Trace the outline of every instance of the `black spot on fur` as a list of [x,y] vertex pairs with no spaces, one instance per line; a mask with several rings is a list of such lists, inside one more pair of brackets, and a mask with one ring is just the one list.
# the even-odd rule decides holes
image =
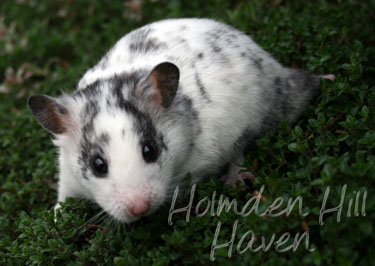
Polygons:
[[100,138],[103,136],[99,137],[92,137],[84,136],[81,142],[81,154],[78,160],[78,162],[81,167],[81,171],[83,178],[88,179],[89,172],[91,171],[91,174],[93,174],[92,170],[90,166],[92,157],[96,155],[99,155],[108,161],[106,158],[107,158],[106,154],[104,152],[103,147],[107,144],[104,142],[100,142]]
[[148,37],[151,32],[153,32],[153,29],[149,27],[145,27],[138,29],[128,34],[133,42],[141,42],[145,41],[147,37]]
[[218,46],[215,42],[211,42],[210,45],[211,48],[213,53],[215,53],[219,59],[220,62],[224,64],[228,63],[229,61],[228,59],[222,51],[223,50],[222,47]]
[[251,59],[255,67],[261,72],[263,72],[263,67],[262,63],[263,59],[261,58],[252,57]]
[[193,108],[193,104],[191,98],[187,97],[189,96],[185,96],[183,97],[182,98],[182,103],[184,107],[184,108],[191,116],[194,120],[197,120],[199,116],[197,111]]
[[143,42],[131,43],[129,47],[131,51],[131,52],[135,52],[144,53],[154,52],[162,48],[166,48],[167,47],[166,43],[157,41],[157,39],[153,38],[151,39],[149,39]]
[[226,40],[226,41],[229,45],[232,44],[232,40],[229,38],[224,39]]
[[110,97],[107,97],[106,99],[106,103],[107,107],[111,106],[111,101]]
[[287,112],[287,108],[285,100],[287,96],[284,91],[283,78],[278,76],[273,79],[273,85],[270,92],[265,90],[264,99],[268,99],[264,104],[264,108],[267,109],[260,123],[261,128],[253,135],[253,140],[263,135],[267,132],[273,133],[277,128],[278,123],[282,120],[287,118],[285,116]]
[[207,35],[207,40],[212,50],[216,53],[221,51],[222,49],[218,46],[220,38],[221,38],[220,34],[217,32],[208,32]]
[[93,138],[95,133],[94,130],[94,121],[96,117],[100,110],[98,105],[97,102],[92,99],[87,102],[84,107],[80,114],[82,123],[83,124],[82,131],[82,136],[81,147],[84,147],[83,148],[87,146],[91,138]]
[[124,88],[125,89],[129,90],[133,93],[135,93],[136,86],[140,83],[141,79],[142,79],[148,75],[149,71],[143,70],[139,70],[131,73],[125,73],[117,74],[107,79],[107,81],[111,87],[112,91],[111,95],[114,95],[118,97],[120,93],[123,98],[122,94]]
[[281,79],[278,75],[277,77],[275,77],[274,81],[274,85],[276,90],[279,95],[283,94],[282,93]]
[[203,53],[199,53],[198,56],[199,59],[203,59],[204,55]]
[[220,35],[216,32],[211,32],[207,33],[208,38],[211,42],[216,41],[220,39]]
[[152,32],[152,28],[143,28],[130,33],[130,43],[129,48],[131,52],[144,53],[154,52],[158,50],[163,48],[167,48],[167,44],[164,42],[162,42],[156,38],[149,37],[150,33]]
[[217,27],[216,32],[219,36],[225,36],[229,35],[229,33],[228,29],[224,28],[218,28]]
[[232,33],[228,36],[231,36],[229,37],[235,40],[237,39],[237,35]]
[[82,118],[83,117],[86,121],[87,119],[90,120],[92,123],[92,121],[96,116],[98,113],[100,108],[95,100],[89,100],[86,104],[83,110]]
[[206,38],[207,42],[211,49],[212,53],[216,54],[216,55],[220,62],[226,64],[230,62],[230,61],[227,57],[223,51],[223,47],[227,47],[228,45],[228,37],[227,39],[228,34],[228,30],[219,28],[215,30],[206,34],[207,36]]
[[101,143],[105,145],[108,145],[110,137],[109,138],[109,134],[105,133],[103,133],[99,136],[98,140],[100,144]]
[[222,50],[223,49],[216,44],[211,44],[212,51],[215,53],[220,53]]
[[175,99],[173,107],[176,108],[170,111],[173,112],[173,116],[177,116],[188,117],[187,121],[190,123],[189,129],[191,127],[194,137],[198,136],[201,132],[201,127],[200,123],[199,114],[196,109],[195,109],[191,98],[187,96],[180,93],[178,93]]
[[201,81],[199,76],[197,72],[195,75],[195,79],[197,86],[199,89],[200,93],[202,97],[203,98],[209,102],[211,102],[211,99],[210,99],[204,86]]
[[84,126],[82,130],[82,138],[80,142],[81,152],[80,156],[78,159],[78,163],[81,167],[81,171],[83,178],[87,179],[90,172],[93,174],[92,170],[90,166],[92,157],[96,155],[99,155],[105,159],[109,163],[107,158],[108,158],[104,151],[104,147],[108,146],[109,140],[109,136],[107,133],[103,133],[98,136],[94,133],[92,121],[88,121]]
[[274,80],[274,87],[276,91],[277,95],[277,98],[275,99],[274,106],[273,108],[277,109],[280,113],[281,112],[283,119],[286,119],[287,117],[288,112],[287,107],[288,109],[287,102],[287,98],[288,96],[285,90],[286,89],[282,79],[281,77],[277,76]]
[[98,80],[93,83],[90,84],[85,87],[74,92],[73,91],[72,97],[75,98],[83,98],[88,100],[95,99],[96,99],[101,92],[100,91],[99,84],[100,86],[100,80]]

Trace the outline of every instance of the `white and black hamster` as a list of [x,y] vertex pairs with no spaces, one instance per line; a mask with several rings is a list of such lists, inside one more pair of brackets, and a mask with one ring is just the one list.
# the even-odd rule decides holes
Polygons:
[[[55,98],[44,95],[31,96],[28,103],[32,113],[43,127],[55,135],[54,143],[59,149],[59,169],[58,202],[63,201],[68,197],[81,197],[94,201],[117,220],[123,222],[131,222],[158,209],[164,202],[172,196],[175,188],[190,171],[194,183],[199,182],[205,175],[216,172],[228,162],[232,163],[225,178],[228,183],[233,183],[237,180],[252,177],[251,173],[239,173],[236,164],[241,158],[245,145],[268,131],[273,131],[281,120],[295,121],[319,86],[319,76],[305,71],[284,67],[243,33],[227,25],[208,19],[193,19],[169,19],[153,23],[133,31],[121,38],[95,66],[87,71],[79,82],[76,92]],[[334,79],[334,75],[327,75],[323,78]]]

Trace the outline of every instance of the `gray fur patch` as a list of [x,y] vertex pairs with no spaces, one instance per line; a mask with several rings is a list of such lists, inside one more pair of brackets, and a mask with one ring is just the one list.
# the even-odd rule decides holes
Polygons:
[[143,28],[145,29],[140,29],[135,31],[131,33],[131,36],[129,48],[131,52],[140,53],[145,53],[154,52],[160,49],[164,49],[168,47],[166,43],[159,40],[157,38],[149,37],[149,35],[152,31],[152,29],[150,28]]
[[105,141],[105,137],[101,136],[98,137],[92,134],[88,135],[83,135],[83,137],[81,141],[81,153],[78,162],[81,167],[81,171],[83,178],[88,179],[88,175],[90,171],[93,175],[92,171],[91,166],[90,168],[92,158],[97,155],[101,156],[103,158],[108,162],[106,154],[104,152],[103,146],[105,146],[109,143]]
[[203,99],[204,98],[207,102],[211,102],[211,99],[210,99],[204,86],[205,85],[203,85],[198,73],[195,74],[195,79],[197,86],[199,89],[200,93]]
[[263,66],[262,64],[263,58],[258,57],[254,57],[254,55],[251,59],[255,67],[261,72],[263,72]]
[[88,179],[89,171],[93,174],[91,168],[91,161],[94,156],[98,155],[105,159],[108,162],[107,156],[104,151],[106,149],[102,148],[108,145],[110,139],[109,134],[103,133],[98,136],[95,134],[93,126],[93,118],[86,121],[82,129],[82,137],[80,142],[81,152],[79,159],[78,157],[78,162],[81,168],[82,176],[86,179]]
[[277,127],[278,123],[282,120],[286,120],[293,122],[298,117],[313,95],[319,84],[317,76],[309,72],[299,70],[289,69],[289,73],[286,77],[276,76],[273,81],[273,92],[271,96],[264,95],[264,99],[269,99],[267,105],[268,105],[268,109],[261,123],[262,127],[260,131],[260,135],[268,131],[273,132]]
[[285,88],[285,84],[283,84],[283,79],[282,81],[281,77],[277,76],[274,80],[274,87],[276,91],[277,95],[276,93],[277,96],[274,101],[273,108],[277,109],[278,112],[281,112],[283,118],[287,118],[288,110],[287,101],[288,103],[287,95],[288,97],[287,93],[284,92]]
[[86,86],[85,87],[74,92],[73,91],[72,97],[75,98],[81,98],[89,100],[95,99],[99,96],[101,92],[99,86],[100,85],[100,81],[98,80]]
[[199,115],[198,111],[194,108],[193,104],[192,99],[187,96],[180,93],[177,93],[173,104],[174,110],[170,110],[175,114],[173,116],[177,115],[177,117],[188,117],[188,119],[187,119],[190,124],[189,128],[192,128],[193,133],[194,137],[196,137],[200,134],[202,129],[201,128],[200,122]]

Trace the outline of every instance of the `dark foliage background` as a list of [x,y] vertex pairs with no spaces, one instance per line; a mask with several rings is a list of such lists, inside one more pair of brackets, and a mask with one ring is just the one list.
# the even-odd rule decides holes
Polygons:
[[[0,265],[40,264],[95,265],[175,265],[179,264],[260,265],[373,265],[375,258],[374,240],[375,196],[375,132],[374,128],[375,104],[375,30],[375,1],[281,1],[245,1],[211,0],[201,1],[155,0],[111,1],[1,0],[0,6]],[[307,217],[300,216],[296,207],[289,217],[261,217],[254,215],[242,218],[232,212],[222,214],[218,217],[197,217],[193,212],[189,223],[185,222],[184,214],[173,215],[173,226],[167,225],[168,205],[154,215],[129,226],[115,224],[108,218],[89,221],[100,209],[84,201],[70,199],[63,207],[63,211],[55,225],[52,210],[56,197],[56,152],[51,143],[51,136],[41,128],[31,116],[26,107],[27,97],[38,92],[58,96],[61,91],[72,91],[81,75],[91,66],[123,35],[135,28],[150,22],[171,17],[211,17],[230,24],[251,35],[255,41],[286,65],[310,70],[320,74],[333,73],[337,76],[336,82],[324,81],[319,96],[311,103],[299,121],[293,125],[282,123],[275,137],[265,136],[257,142],[257,149],[249,152],[244,165],[257,174],[257,180],[244,191],[234,192],[220,183],[215,176],[198,186],[193,206],[205,196],[211,197],[213,192],[235,198],[241,206],[264,185],[263,207],[277,198],[303,197],[304,212],[310,212]],[[290,244],[297,233],[309,232],[310,244],[315,250],[309,253],[301,243],[296,252],[277,253],[274,247],[268,251],[249,252],[239,255],[236,248],[240,238],[247,230],[253,230],[256,236],[254,247],[259,247],[263,235],[268,244],[274,232],[277,240],[285,231],[291,234]],[[347,189],[340,223],[336,221],[336,213],[324,216],[324,226],[318,225],[319,213],[326,188],[331,188],[326,207],[338,206],[345,183]],[[233,224],[237,218],[238,224],[232,257],[228,258],[228,248],[215,250],[215,262],[210,261],[211,247],[218,221],[222,224],[217,244],[230,241]],[[366,216],[347,216],[349,202],[360,192],[360,200],[367,190]],[[176,202],[179,207],[185,206],[187,202]],[[250,240],[248,237],[242,247]]]

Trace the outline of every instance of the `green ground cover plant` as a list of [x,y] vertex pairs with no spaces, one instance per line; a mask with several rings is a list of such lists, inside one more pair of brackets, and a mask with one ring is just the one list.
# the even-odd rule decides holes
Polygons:
[[[192,265],[373,265],[375,261],[375,244],[374,230],[375,208],[375,1],[281,1],[240,1],[218,0],[194,1],[163,0],[147,1],[109,1],[1,0],[0,8],[0,265],[7,265]],[[168,224],[170,203],[153,215],[130,225],[117,224],[108,216],[92,218],[100,211],[98,207],[83,200],[69,199],[62,207],[62,212],[55,224],[53,208],[56,199],[57,153],[51,142],[51,136],[36,123],[26,106],[27,99],[31,94],[42,93],[57,96],[63,91],[71,92],[84,71],[95,64],[106,51],[122,36],[131,30],[150,22],[173,17],[210,17],[229,24],[251,35],[255,41],[285,65],[306,69],[319,74],[335,73],[336,81],[323,81],[320,92],[296,124],[280,123],[277,134],[271,136],[267,135],[257,141],[256,149],[249,151],[243,165],[257,175],[257,179],[244,190],[235,191],[219,182],[216,176],[211,176],[196,188],[189,221],[186,221],[186,211],[172,215],[173,226]],[[251,198],[263,190],[259,205],[260,214],[278,198],[285,200],[272,214],[285,210],[289,199],[303,198],[302,215],[297,204],[282,215],[250,215],[245,217],[224,209],[220,215],[211,215],[211,211],[201,216],[209,203],[218,205],[220,195],[236,200],[240,210]],[[296,250],[279,251],[295,244],[295,237],[309,235],[309,248],[304,237]],[[226,244],[234,235],[232,255],[228,246],[213,250],[214,262],[211,255],[213,243]],[[324,214],[322,224],[319,220],[322,210],[342,206],[341,216],[336,212]],[[176,200],[175,208],[186,207],[190,200]],[[272,240],[282,244],[278,251]],[[252,241],[254,250],[244,248]],[[279,239],[289,232],[290,238]]]

